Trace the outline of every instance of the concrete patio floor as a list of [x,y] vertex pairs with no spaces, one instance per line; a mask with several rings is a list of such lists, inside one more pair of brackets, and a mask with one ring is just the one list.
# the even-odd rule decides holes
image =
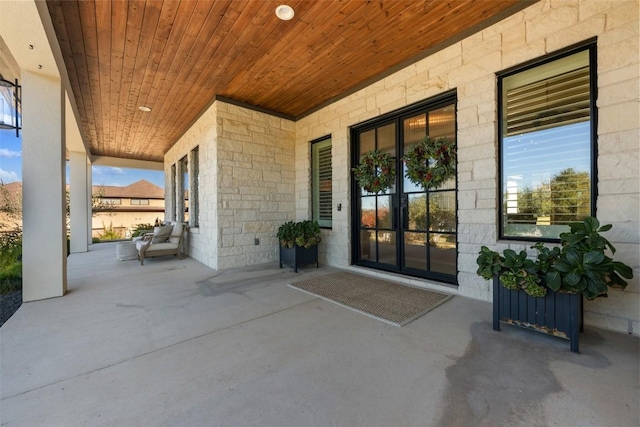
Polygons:
[[581,338],[581,355],[571,353],[567,341],[506,325],[501,333],[491,330],[491,304],[457,296],[401,329],[287,287],[291,281],[335,271],[331,268],[304,268],[297,274],[273,264],[221,272],[212,270],[191,259],[159,258],[146,260],[145,267],[134,261],[115,261],[115,244],[92,245],[90,252],[69,256],[69,292],[65,297],[24,304],[0,330],[0,418],[2,426],[383,426],[639,426],[639,342],[637,338],[588,327]]

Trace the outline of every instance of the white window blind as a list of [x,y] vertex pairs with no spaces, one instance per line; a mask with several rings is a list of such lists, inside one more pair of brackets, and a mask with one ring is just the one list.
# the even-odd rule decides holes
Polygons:
[[332,221],[332,148],[330,139],[326,139],[312,144],[313,180],[312,186],[313,188],[313,219],[317,221],[321,227],[331,227]]
[[508,136],[541,130],[559,126],[588,121],[590,116],[590,79],[589,66],[581,68],[556,76],[508,90],[506,94],[506,119],[507,124],[506,135]]

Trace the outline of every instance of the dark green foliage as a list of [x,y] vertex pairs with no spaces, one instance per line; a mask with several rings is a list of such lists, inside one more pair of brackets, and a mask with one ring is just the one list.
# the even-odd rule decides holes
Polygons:
[[17,227],[13,229],[5,230],[0,231],[0,294],[8,293],[21,288],[22,268],[21,256],[22,254],[22,232],[21,228]]
[[281,225],[278,230],[277,236],[282,246],[291,248],[295,245],[306,248],[309,248],[318,244],[321,240],[321,233],[319,225],[316,221],[306,220],[299,222],[289,221]]
[[478,256],[477,261],[478,266],[477,274],[481,276],[486,280],[490,280],[494,276],[498,275],[502,269],[502,264],[503,258],[497,252],[490,250],[487,246],[482,246]]
[[138,237],[141,233],[148,232],[152,232],[154,228],[154,225],[149,223],[147,224],[141,223],[135,225],[134,230],[132,233],[131,237]]
[[623,289],[628,285],[624,279],[631,279],[633,275],[632,268],[623,263],[614,261],[604,253],[608,250],[613,256],[616,250],[612,244],[599,233],[612,229],[611,225],[601,226],[597,218],[587,217],[582,222],[570,224],[570,232],[560,234],[561,247],[547,248],[540,242],[531,247],[539,252],[536,261],[527,259],[527,254],[523,251],[518,254],[509,249],[503,251],[503,256],[483,246],[477,261],[478,267],[477,274],[486,279],[498,274],[501,284],[510,289],[521,289],[533,296],[544,296],[547,290],[540,285],[542,276],[547,287],[555,291],[571,293],[581,293],[588,301],[600,296],[607,296],[608,287]]

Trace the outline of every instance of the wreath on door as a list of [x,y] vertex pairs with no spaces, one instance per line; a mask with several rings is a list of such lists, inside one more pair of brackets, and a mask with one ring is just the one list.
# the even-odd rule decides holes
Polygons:
[[361,188],[370,193],[377,193],[386,191],[395,184],[396,175],[395,158],[389,154],[385,152],[377,150],[373,150],[365,153],[357,167],[353,168],[354,176]]
[[456,150],[454,142],[444,137],[432,139],[427,136],[420,142],[410,147],[403,158],[406,168],[406,177],[413,183],[420,186],[426,190],[430,190],[437,189],[450,179],[455,176]]

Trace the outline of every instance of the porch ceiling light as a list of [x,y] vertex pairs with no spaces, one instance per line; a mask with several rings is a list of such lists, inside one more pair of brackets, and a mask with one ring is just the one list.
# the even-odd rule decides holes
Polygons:
[[291,20],[294,16],[295,12],[294,12],[293,8],[287,5],[279,5],[276,9],[275,13],[278,18],[284,21],[286,21]]
[[151,110],[151,108],[146,106],[139,106],[138,109],[144,112],[150,112]]

